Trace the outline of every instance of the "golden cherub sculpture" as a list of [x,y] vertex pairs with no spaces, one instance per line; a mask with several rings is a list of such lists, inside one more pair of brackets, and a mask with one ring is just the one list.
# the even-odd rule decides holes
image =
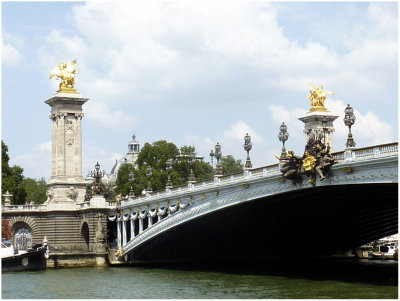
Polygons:
[[324,103],[326,99],[326,94],[333,95],[334,95],[334,93],[323,89],[323,86],[321,85],[317,88],[312,85],[313,84],[307,84],[314,90],[310,90],[310,95],[309,93],[308,99],[311,100],[311,104],[312,108],[311,107],[310,111],[327,111],[327,110],[324,105]]
[[75,76],[79,71],[76,67],[76,59],[67,64],[65,63],[61,63],[55,68],[52,71],[49,78],[50,79],[54,76],[56,76],[57,81],[60,77],[61,80],[59,86],[59,92],[76,93],[76,90],[74,89],[75,81]]

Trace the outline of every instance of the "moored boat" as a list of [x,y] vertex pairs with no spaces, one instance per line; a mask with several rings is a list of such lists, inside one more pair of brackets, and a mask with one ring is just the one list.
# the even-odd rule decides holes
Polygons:
[[389,243],[379,246],[379,251],[377,252],[372,252],[368,255],[371,256],[368,258],[373,259],[398,259],[398,251],[397,244],[392,243]]
[[1,243],[2,268],[2,272],[15,271],[38,270],[46,270],[46,260],[48,257],[48,251],[47,240],[44,240],[43,244],[38,244],[27,250],[15,250],[12,243],[8,244],[4,242]]

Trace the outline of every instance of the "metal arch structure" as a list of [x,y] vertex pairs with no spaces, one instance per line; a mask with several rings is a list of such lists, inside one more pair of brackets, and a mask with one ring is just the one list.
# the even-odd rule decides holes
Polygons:
[[[215,253],[228,253],[232,250],[232,257],[239,257],[245,253],[254,252],[250,256],[268,253],[266,249],[278,244],[284,244],[286,239],[297,245],[308,239],[323,244],[320,253],[331,253],[339,250],[358,246],[386,235],[397,233],[398,229],[397,197],[398,175],[398,144],[394,143],[359,149],[347,149],[334,155],[338,163],[332,166],[329,172],[329,178],[313,187],[306,179],[301,183],[295,184],[291,181],[283,179],[278,164],[257,169],[247,170],[240,174],[215,179],[208,182],[198,183],[120,202],[117,212],[118,229],[120,233],[119,256],[128,255],[130,259],[167,261],[172,257],[182,257],[199,249],[198,255],[206,260],[208,248],[201,246],[208,243],[217,244],[222,241],[221,246],[213,251],[213,258]],[[304,245],[292,248],[298,253]],[[115,211],[111,211],[110,216],[115,215]],[[193,237],[200,238],[190,242]],[[175,248],[177,255],[172,256]],[[231,243],[238,240],[242,243]],[[224,254],[221,258],[230,255]],[[304,232],[304,237],[299,238]]]

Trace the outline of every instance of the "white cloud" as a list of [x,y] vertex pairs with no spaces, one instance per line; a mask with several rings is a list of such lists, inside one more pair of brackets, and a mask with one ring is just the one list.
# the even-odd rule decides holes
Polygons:
[[[352,133],[357,147],[363,147],[372,145],[392,142],[397,141],[393,126],[379,118],[375,113],[368,111],[364,113],[354,108],[354,114],[356,117],[355,123],[352,127]],[[344,115],[344,111],[347,105],[343,100],[330,100],[329,107],[333,114],[340,117],[335,122],[335,131],[334,136],[336,141],[340,141],[335,145],[344,146],[347,140],[348,132],[348,127],[345,126],[343,121]]]
[[5,66],[13,66],[17,65],[21,62],[23,58],[21,54],[15,47],[10,44],[5,44],[7,43],[2,42],[2,64]]
[[113,112],[103,103],[99,103],[93,102],[95,103],[88,103],[86,108],[85,115],[90,121],[94,122],[99,125],[102,125],[106,127],[117,128],[125,128],[126,126],[130,126],[136,123],[136,119],[133,116],[125,114],[123,111],[119,110]]
[[[120,1],[116,2],[88,2],[74,8],[73,21],[80,35],[69,35],[56,30],[51,32],[40,50],[41,56],[47,63],[46,70],[53,68],[60,56],[78,58],[82,66],[77,83],[83,82],[82,92],[97,100],[106,114],[112,104],[133,101],[149,101],[162,98],[166,91],[198,88],[216,84],[226,91],[229,80],[241,74],[244,69],[261,73],[254,79],[268,91],[304,92],[306,82],[323,83],[328,87],[339,86],[350,97],[379,93],[384,90],[395,73],[394,62],[397,56],[397,38],[382,32],[394,32],[393,25],[394,16],[389,7],[376,3],[370,5],[368,29],[378,27],[366,33],[364,26],[360,29],[351,28],[339,34],[349,41],[349,53],[341,54],[316,41],[310,41],[303,46],[285,36],[282,25],[278,23],[279,7],[273,3],[244,1],[220,2],[203,1],[175,2],[149,1],[145,2]],[[357,36],[357,42],[353,41],[354,32],[363,33]],[[338,35],[331,38],[338,39]]]
[[24,170],[24,175],[28,175],[32,178],[39,178],[44,177],[48,180],[51,175],[51,141],[40,143],[34,146],[32,151],[27,154],[25,154],[13,157],[10,158],[10,165],[17,165],[21,166]]
[[240,120],[239,121],[232,125],[231,125],[230,129],[224,132],[223,135],[223,141],[239,142],[243,142],[244,140],[245,135],[248,134],[251,136],[253,142],[256,143],[260,144],[264,144],[266,143],[264,139],[259,135],[247,124],[244,121]]
[[83,177],[85,177],[93,170],[96,163],[98,162],[101,166],[101,170],[105,170],[106,173],[110,173],[111,169],[115,163],[115,161],[122,158],[126,154],[115,153],[111,153],[107,151],[100,147],[96,146],[89,142],[84,142],[83,148],[82,161],[82,169]]

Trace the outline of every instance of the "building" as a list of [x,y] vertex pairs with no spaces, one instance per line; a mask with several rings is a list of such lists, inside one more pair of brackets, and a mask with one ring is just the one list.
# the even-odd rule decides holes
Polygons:
[[116,181],[119,169],[124,165],[128,163],[133,164],[137,169],[138,167],[136,161],[139,155],[140,151],[140,145],[138,141],[136,139],[136,135],[134,134],[132,135],[132,139],[128,144],[128,151],[126,155],[120,159],[116,161],[114,165],[111,170],[110,174],[107,174],[107,178],[109,182],[114,182]]

